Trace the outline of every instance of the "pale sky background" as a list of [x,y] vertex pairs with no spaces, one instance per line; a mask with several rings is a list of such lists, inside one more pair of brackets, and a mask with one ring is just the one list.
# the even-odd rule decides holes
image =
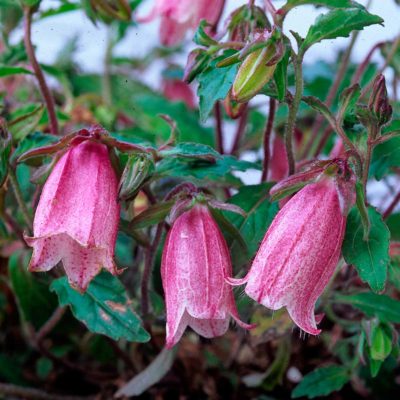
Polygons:
[[[33,29],[33,41],[37,48],[37,55],[39,60],[44,63],[51,63],[66,41],[76,35],[79,37],[79,45],[75,60],[87,71],[101,71],[103,54],[106,41],[106,28],[100,24],[96,27],[90,22],[82,12],[77,11],[61,15],[47,18],[36,22]],[[361,61],[373,44],[379,41],[390,39],[400,33],[400,7],[396,6],[394,0],[372,0],[370,12],[377,14],[385,20],[385,27],[375,25],[367,28],[361,33],[353,53],[353,60]],[[132,28],[127,36],[115,49],[116,55],[133,56],[137,57],[146,53],[148,49],[158,44],[158,28],[159,20],[151,23],[142,24],[137,28]],[[324,9],[316,9],[312,6],[302,6],[291,11],[286,19],[284,28],[287,33],[290,29],[294,30],[305,36],[308,28],[316,18]],[[337,55],[336,50],[345,47],[348,39],[341,38],[331,41],[325,41],[312,47],[306,55],[306,61],[310,62],[319,59],[331,60]],[[246,0],[227,0],[224,16],[237,7],[246,3]],[[139,10],[140,15],[146,14],[155,0],[146,0]],[[54,7],[59,3],[55,0],[42,0],[41,9]],[[273,1],[278,9],[286,1]],[[17,32],[14,36],[14,40],[21,38],[21,32]],[[366,5],[367,0],[358,0],[361,4]],[[375,60],[379,61],[379,56],[375,55]],[[190,46],[190,34],[187,40]]]

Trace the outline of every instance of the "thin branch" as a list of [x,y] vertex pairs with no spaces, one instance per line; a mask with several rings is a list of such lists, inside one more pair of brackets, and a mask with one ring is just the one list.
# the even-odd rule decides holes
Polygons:
[[219,102],[217,102],[214,107],[215,124],[216,144],[217,151],[221,154],[224,154],[223,137],[222,119],[221,106]]
[[294,55],[293,61],[295,72],[295,94],[292,101],[289,105],[289,112],[284,134],[288,163],[289,171],[289,175],[292,175],[295,171],[294,145],[293,142],[294,132],[297,116],[298,111],[300,104],[303,92],[303,85],[304,87],[302,68],[303,54],[299,53],[298,55]]
[[387,219],[391,214],[400,201],[400,191],[399,191],[383,214],[383,219]]
[[36,58],[34,50],[31,39],[32,11],[31,7],[25,7],[24,10],[25,23],[24,26],[24,39],[25,47],[28,57],[30,63],[32,67],[38,82],[41,93],[45,102],[49,118],[50,128],[51,133],[58,136],[58,123],[56,114],[55,107],[54,99],[51,92],[48,87],[42,70]]
[[352,79],[352,85],[360,82],[361,78],[369,64],[373,54],[375,51],[384,45],[384,42],[380,42],[376,44],[375,44],[368,53],[362,63],[360,63]]
[[38,343],[42,342],[45,337],[49,334],[60,321],[64,315],[67,310],[67,307],[63,306],[65,307],[57,307],[57,308],[51,316],[40,329],[36,334],[36,340]]
[[263,139],[263,148],[264,152],[263,167],[262,173],[261,182],[263,182],[267,180],[269,166],[270,154],[270,140],[272,132],[274,122],[276,107],[276,100],[270,97],[269,109],[269,113]]
[[233,145],[232,146],[231,153],[232,155],[236,155],[239,149],[242,138],[245,132],[245,130],[248,118],[248,112],[247,105],[246,107],[243,111],[242,115],[240,117],[237,128]]
[[10,396],[14,398],[20,399],[33,400],[85,400],[94,399],[94,396],[85,397],[75,396],[66,396],[60,395],[50,394],[46,392],[35,388],[21,387],[16,385],[5,383],[0,383],[0,395]]

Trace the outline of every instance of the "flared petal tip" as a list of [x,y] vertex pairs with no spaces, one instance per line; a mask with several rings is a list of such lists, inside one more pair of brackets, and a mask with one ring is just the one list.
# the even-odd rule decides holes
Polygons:
[[248,279],[247,276],[243,278],[241,278],[225,277],[225,282],[228,284],[232,286],[240,286],[246,283],[247,283]]
[[241,321],[239,317],[232,314],[232,317],[237,324],[237,325],[246,330],[251,330],[257,327],[259,325],[257,324],[249,324],[242,321]]

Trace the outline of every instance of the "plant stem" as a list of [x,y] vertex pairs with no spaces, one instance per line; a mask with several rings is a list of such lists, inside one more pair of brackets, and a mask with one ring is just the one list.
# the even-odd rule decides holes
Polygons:
[[24,200],[23,201],[23,196],[18,182],[14,171],[11,167],[10,167],[8,177],[9,175],[10,182],[14,192],[17,203],[20,208],[26,222],[29,228],[29,230],[31,230],[33,222],[32,218]]
[[215,124],[216,144],[217,151],[221,154],[224,154],[223,138],[222,119],[221,110],[221,106],[219,102],[216,102],[214,108]]
[[144,269],[141,284],[141,309],[143,317],[147,315],[149,311],[149,286],[152,269],[154,261],[155,254],[161,238],[164,225],[163,223],[159,223],[157,228],[153,242],[145,251],[145,256]]
[[352,79],[352,84],[354,84],[359,83],[364,73],[370,62],[372,56],[374,52],[378,49],[383,46],[384,42],[379,42],[372,47],[363,61],[358,67]]
[[262,172],[261,183],[267,180],[269,166],[270,152],[270,140],[275,116],[276,106],[276,100],[270,97],[269,112],[267,123],[264,134],[263,143],[264,156],[263,163],[263,168]]
[[[335,79],[330,88],[325,102],[328,108],[331,106],[336,96],[341,83],[348,68],[352,51],[358,37],[359,32],[355,31],[352,35],[350,43],[344,54],[340,67],[336,75]],[[307,144],[304,148],[301,158],[303,158],[307,156],[311,150],[312,147],[318,136],[319,131],[323,124],[324,120],[323,116],[319,115],[316,119],[313,125],[311,134],[310,139]],[[329,136],[330,132],[327,134],[329,138]]]
[[240,117],[235,136],[234,142],[232,146],[231,153],[232,155],[236,155],[238,151],[240,146],[241,140],[245,131],[246,126],[248,117],[248,111],[247,106],[243,111],[242,115]]
[[378,134],[378,128],[374,127],[372,127],[370,132],[368,134],[367,147],[367,151],[364,162],[363,169],[363,175],[362,182],[364,190],[364,196],[366,200],[366,190],[369,174],[369,170],[374,146],[376,138]]
[[400,191],[399,191],[383,214],[383,219],[387,219],[391,214],[400,201]]
[[48,393],[35,388],[21,387],[16,385],[4,383],[0,383],[0,394],[7,396],[6,398],[10,398],[40,400],[85,400],[94,399],[93,395],[89,397],[71,396],[67,396],[51,394]]
[[285,129],[285,143],[287,155],[289,170],[289,175],[292,175],[295,171],[295,167],[294,148],[293,141],[294,131],[297,115],[301,100],[303,92],[303,86],[304,86],[302,70],[303,52],[293,56],[293,61],[295,72],[295,94],[293,100],[289,105],[289,112],[287,122]]
[[31,39],[32,12],[32,8],[28,7],[24,7],[24,16],[25,20],[24,29],[24,39],[25,47],[28,57],[30,63],[37,79],[42,96],[45,102],[49,118],[50,130],[52,134],[57,135],[59,134],[57,117],[56,115],[54,99],[51,92],[48,87],[42,70],[36,58],[34,50]]
[[57,307],[57,308],[51,316],[44,324],[37,333],[36,336],[36,341],[40,343],[53,329],[58,323],[62,318],[67,310],[67,307],[63,306],[65,307]]

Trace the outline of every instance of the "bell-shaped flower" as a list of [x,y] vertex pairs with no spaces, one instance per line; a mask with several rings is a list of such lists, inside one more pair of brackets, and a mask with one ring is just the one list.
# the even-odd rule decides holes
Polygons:
[[189,326],[201,336],[210,338],[223,335],[228,329],[231,316],[242,328],[249,329],[253,327],[240,321],[235,302],[232,289],[224,280],[231,276],[232,270],[230,257],[226,242],[206,205],[197,204],[193,208],[179,216],[174,223],[168,234],[163,252],[161,270],[166,302],[167,320],[167,332],[166,345],[169,349],[179,341],[187,326]]
[[187,31],[196,29],[201,20],[205,20],[212,25],[216,24],[222,12],[225,0],[213,0],[210,4],[210,0],[156,0],[155,5],[148,16],[136,18],[140,22],[148,22],[158,17],[161,17],[160,30],[160,38],[163,45],[168,46],[172,46],[176,45],[183,40]]
[[[250,270],[245,278],[237,280],[229,280],[233,285],[247,283],[245,291],[249,296],[259,303],[273,310],[286,307],[293,321],[305,332],[315,335],[321,333],[316,324],[321,320],[314,315],[315,303],[324,290],[333,274],[339,260],[346,223],[346,215],[348,204],[354,201],[353,191],[354,181],[339,183],[334,179],[325,176],[316,183],[307,185],[288,201],[279,212],[268,229],[254,260]],[[347,200],[341,197],[347,195]]]
[[107,147],[103,144],[89,140],[84,140],[77,143],[72,143],[70,147],[57,162],[44,186],[35,215],[33,230],[34,236],[26,238],[28,245],[34,248],[29,267],[30,271],[48,271],[61,261],[65,270],[71,285],[81,291],[85,290],[90,282],[100,271],[102,267],[114,274],[118,273],[113,260],[120,210],[117,200],[117,193],[118,181],[110,161]]

